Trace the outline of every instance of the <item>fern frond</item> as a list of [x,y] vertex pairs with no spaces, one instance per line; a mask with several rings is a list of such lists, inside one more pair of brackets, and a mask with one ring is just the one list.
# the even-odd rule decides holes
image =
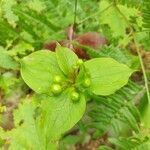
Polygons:
[[7,44],[5,43],[10,40],[13,41],[13,39],[16,39],[17,35],[16,31],[14,31],[16,30],[12,28],[7,22],[2,19],[0,19],[0,44],[5,45],[3,44]]
[[133,102],[133,100],[136,95],[141,89],[141,87],[140,87],[134,83],[135,82],[130,81],[127,86],[124,87],[118,91],[114,94],[110,96],[106,97],[95,97],[96,103],[93,108],[89,113],[90,118],[91,116],[92,122],[90,126],[96,129],[97,129],[97,134],[101,135],[111,130],[112,129],[117,132],[119,132],[119,127],[120,123],[127,125],[128,127],[136,132],[140,131],[139,130],[138,124],[140,121],[139,112],[135,106]]
[[132,137],[128,138],[124,137],[118,137],[120,138],[115,139],[117,138],[110,138],[109,141],[117,147],[122,150],[128,150],[126,149],[131,150],[148,150],[150,147],[150,138],[148,137],[140,138],[142,137]]
[[[57,6],[54,6],[54,2],[42,1],[44,0],[35,1],[29,2],[31,1],[22,1],[18,2],[15,0],[13,0],[13,2],[10,6],[8,0],[6,2],[4,1],[2,6],[0,6],[0,12],[1,18],[5,18],[5,22],[11,27],[17,31],[16,33],[19,38],[18,42],[23,40],[36,46],[35,44],[39,44],[42,48],[44,42],[47,40],[52,39],[52,40],[57,39],[57,40],[62,37],[64,37],[64,31],[61,31],[66,27],[66,23],[68,27],[70,22],[64,20],[69,18],[68,17],[68,16],[65,17],[64,11],[66,11],[67,16],[68,14],[69,7],[64,7],[68,2],[67,0],[65,1],[60,1]],[[2,31],[3,33],[1,37],[5,37],[9,39],[8,32],[11,30],[3,29],[1,26],[0,30],[0,34]],[[45,8],[42,12],[38,12],[35,10],[37,10],[36,6],[33,5],[36,4],[39,3],[38,6],[42,9],[40,5],[42,3]],[[12,19],[10,16],[13,14],[13,15]],[[3,40],[2,39],[1,44],[2,42],[7,40]],[[7,5],[4,8],[3,5]],[[60,12],[59,10],[64,10]],[[6,46],[6,41],[5,43],[3,42]],[[57,4],[56,1],[55,4]],[[6,9],[9,8],[9,10]],[[17,17],[17,19],[14,18]],[[12,35],[11,40],[13,36]]]
[[142,10],[143,16],[143,20],[144,24],[143,22],[143,27],[150,32],[150,1],[148,0],[144,0],[143,7],[143,12]]
[[123,63],[127,65],[132,68],[137,68],[139,65],[138,57],[131,55],[127,50],[118,48],[119,47],[115,47],[112,45],[108,46],[104,46],[99,49],[100,50],[95,50],[87,46],[82,45],[78,45],[92,58],[105,57],[110,57],[116,60],[121,63]]
[[141,6],[141,5],[143,1],[141,0],[118,0],[118,3],[125,5],[127,5],[129,7],[137,7]]

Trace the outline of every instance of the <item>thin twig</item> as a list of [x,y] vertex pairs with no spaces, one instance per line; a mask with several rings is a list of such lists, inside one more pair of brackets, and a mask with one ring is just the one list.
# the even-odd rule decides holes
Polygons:
[[75,29],[76,23],[77,12],[77,8],[78,0],[75,0],[75,4],[74,15],[74,24],[73,25]]
[[150,91],[148,85],[148,81],[145,69],[142,58],[140,52],[139,47],[136,41],[135,35],[133,32],[133,38],[135,45],[138,55],[140,62],[143,74],[144,78],[145,86],[147,94],[147,96],[149,104],[150,104]]
[[100,15],[109,9],[113,4],[112,2],[110,5],[103,10],[101,11],[99,11],[91,15],[77,23],[77,25],[79,25],[88,20],[91,18],[93,18],[95,16],[100,14]]
[[148,85],[148,81],[145,69],[142,58],[140,52],[139,47],[136,41],[134,30],[132,26],[126,17],[121,11],[118,7],[119,6],[115,5],[114,6],[116,9],[124,19],[129,26],[131,30],[131,33],[133,34],[131,34],[133,38],[135,45],[136,49],[140,62],[143,74],[144,78],[145,86],[147,94],[147,96],[149,104],[150,104],[150,92],[149,94],[150,91]]

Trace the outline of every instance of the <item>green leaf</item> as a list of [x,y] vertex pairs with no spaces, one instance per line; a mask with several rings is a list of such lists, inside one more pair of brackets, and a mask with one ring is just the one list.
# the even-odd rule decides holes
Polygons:
[[148,129],[150,129],[150,116],[149,118],[150,114],[150,103],[149,105],[148,100],[147,93],[144,93],[143,97],[141,98],[140,103],[138,107],[141,115],[141,122],[144,127]]
[[34,10],[38,13],[40,13],[47,7],[43,4],[46,4],[39,0],[33,0],[28,2],[28,7],[33,10]]
[[13,90],[16,90],[16,85],[18,85],[19,81],[20,83],[19,79],[16,78],[12,72],[6,72],[1,75],[0,76],[0,87],[5,93],[5,97],[7,95],[11,95],[9,94],[16,92]]
[[[0,146],[1,150],[4,145],[5,143],[5,140],[2,138],[5,138],[5,132],[1,126],[0,129]],[[1,116],[0,115],[0,117],[1,117]]]
[[138,134],[132,137],[127,137],[129,138],[125,137],[113,138],[109,138],[109,141],[113,144],[119,149],[124,150],[128,149],[129,150],[134,150],[132,149],[139,150],[148,150],[150,146],[150,138],[146,136]]
[[63,74],[59,68],[56,58],[56,54],[53,52],[47,51],[42,50],[44,51],[38,51],[29,55],[29,56],[24,57],[21,61],[21,73],[22,77],[29,87],[31,88],[38,93],[42,93],[50,91],[50,87],[53,81],[54,76],[57,75],[62,76],[60,77],[64,78]]
[[[43,95],[43,99],[40,104],[38,104],[32,103],[31,99],[25,99],[22,104],[21,104],[17,107],[19,108],[14,111],[14,116],[15,128],[7,132],[3,132],[3,130],[0,130],[0,137],[3,139],[10,139],[10,147],[9,145],[10,150],[30,149],[37,150],[43,150],[48,149],[55,150],[57,146],[58,141],[62,134],[63,134],[70,129],[80,120],[84,113],[86,105],[85,99],[83,95],[80,95],[80,100],[76,102],[75,102],[70,99],[70,94],[71,96],[72,89],[68,89],[65,91],[60,95],[55,97],[45,96]],[[36,108],[42,109],[41,110],[38,116],[36,113]]]
[[[140,132],[139,131],[139,127],[138,124],[140,121],[140,113],[136,107],[134,105],[133,101],[139,93],[143,90],[142,87],[133,82],[129,80],[128,84],[113,94],[109,96],[94,96],[95,103],[89,113],[90,118],[91,117],[90,127],[96,129],[94,134],[95,134],[96,137],[99,137],[103,135],[104,133],[109,132],[110,132],[117,137],[118,136],[125,133],[127,131],[126,129],[134,131],[136,133]],[[124,128],[124,130],[121,129]]]
[[[30,149],[37,150],[45,150],[47,149],[56,150],[57,144],[58,143],[51,143],[51,145],[46,145],[46,139],[43,128],[40,128],[39,124],[38,119],[35,119],[35,111],[36,105],[33,104],[31,100],[32,99],[24,99],[22,104],[19,105],[19,108],[14,111],[14,114],[15,128],[7,132],[4,132],[0,127],[0,136],[1,138],[6,140],[9,139],[11,139],[7,141],[10,143],[9,148],[11,150],[18,150],[22,149],[26,150]],[[48,132],[47,134],[49,134]]]
[[64,74],[68,75],[72,70],[73,65],[77,65],[76,64],[78,60],[78,58],[76,54],[71,50],[65,47],[61,47],[59,44],[56,49],[56,54],[58,63],[61,69],[64,73]]
[[5,136],[5,132],[3,128],[1,126],[0,128],[0,138],[2,138],[2,140]]
[[42,129],[39,129],[37,125],[36,121],[33,116],[34,116],[34,109],[35,109],[33,105],[29,99],[25,99],[22,104],[19,105],[19,108],[14,111],[14,115],[15,123],[16,128],[4,133],[2,136],[3,139],[10,139],[10,143],[9,148],[11,150],[18,150],[22,149],[27,150],[27,149],[40,150],[45,150],[46,146],[45,144],[45,140],[42,135]]
[[111,58],[97,58],[90,60],[86,62],[85,61],[85,66],[89,71],[91,75],[92,84],[91,86],[91,90],[92,90],[94,94],[99,95],[109,95],[113,93],[117,90],[124,86],[127,83],[130,76],[133,71],[125,65],[118,62]]
[[141,119],[143,124],[146,128],[150,128],[150,117],[149,119],[150,113],[150,104],[147,104],[147,107],[146,105],[142,113]]
[[125,64],[129,67],[133,69],[138,69],[140,65],[140,63],[138,57],[131,54],[128,49],[126,49],[115,47],[112,45],[108,45],[110,46],[105,46],[102,48],[101,49],[98,54],[99,54],[99,57],[110,57],[121,63]]
[[[118,11],[114,5],[113,5],[107,9],[108,7],[110,4],[108,1],[104,0],[102,0],[100,3],[100,10],[105,12],[102,13],[104,14],[100,16],[100,23],[103,24],[107,24],[110,28],[112,32],[114,37],[116,37],[120,36],[124,37],[126,33],[126,29],[128,26],[128,25],[125,20],[122,16]],[[132,16],[137,16],[138,14],[138,13],[137,9],[133,8],[128,8],[127,6],[121,5],[117,5],[117,6],[126,17],[128,19]],[[108,11],[104,11],[106,8],[107,10]]]
[[[45,128],[45,134],[48,133],[47,136],[47,142],[49,142],[51,140],[58,140],[62,134],[63,134],[74,126],[82,117],[85,111],[86,104],[85,99],[86,98],[82,95],[80,95],[80,99],[77,101],[72,101],[70,97],[71,97],[71,95],[72,89],[67,89],[60,95],[56,97],[48,97],[44,100],[42,102],[41,108],[43,109],[43,113],[42,111],[43,116],[41,116],[41,119],[43,119],[39,121],[41,124],[41,128]],[[52,141],[49,143],[50,144]]]
[[140,64],[138,57],[131,54],[128,49],[120,48],[116,47],[113,45],[105,46],[101,47],[98,51],[95,51],[94,49],[87,46],[82,45],[78,45],[92,58],[108,57],[110,57],[121,63],[125,64],[129,67],[133,69],[138,69]]
[[6,53],[1,51],[0,52],[0,66],[1,68],[10,69],[18,69],[19,65],[13,58]]
[[98,149],[99,150],[112,150],[112,148],[105,145],[101,145]]
[[6,18],[9,24],[13,26],[14,28],[16,25],[17,20],[18,22],[18,16],[15,14],[14,13],[12,10],[12,7],[16,5],[18,3],[14,0],[10,0],[12,1],[6,0],[2,2],[1,3],[1,7],[3,12],[4,18]]
[[30,53],[34,51],[34,49],[32,45],[28,43],[24,42],[20,42],[14,46],[13,47],[12,49],[8,51],[9,55],[14,56],[18,55],[25,56]]

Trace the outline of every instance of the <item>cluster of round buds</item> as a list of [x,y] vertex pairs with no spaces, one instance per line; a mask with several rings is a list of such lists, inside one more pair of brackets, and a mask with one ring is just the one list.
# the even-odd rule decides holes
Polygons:
[[[89,77],[86,77],[83,82],[83,86],[86,88],[90,86],[91,85],[91,81]],[[83,60],[81,59],[79,59],[77,63],[77,66],[79,66],[83,65]],[[89,72],[86,72],[86,75],[89,76]]]
[[62,91],[62,87],[61,83],[62,81],[62,77],[58,75],[57,75],[55,76],[54,77],[53,82],[54,82],[51,87],[51,90],[54,95],[57,95],[61,93]]
[[[63,91],[63,87],[62,82],[63,80],[61,76],[59,75],[55,75],[53,81],[53,83],[51,87],[51,91],[54,95],[58,95]],[[75,88],[70,94],[71,100],[75,102],[79,100],[80,99],[80,95],[79,92],[75,91],[77,90]],[[87,88],[91,86],[91,80],[88,74],[85,75],[87,76],[83,79],[82,86],[85,88]],[[79,59],[75,65],[74,64],[73,69],[77,69],[81,66],[83,65],[83,60],[81,59]]]

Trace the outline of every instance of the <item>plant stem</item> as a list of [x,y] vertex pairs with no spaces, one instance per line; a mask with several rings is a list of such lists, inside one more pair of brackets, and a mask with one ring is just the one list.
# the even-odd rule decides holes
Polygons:
[[112,6],[113,6],[113,3],[110,4],[110,5],[103,10],[101,11],[99,11],[85,18],[76,24],[79,25],[83,23],[91,18],[92,18],[97,15],[100,14],[100,15],[106,11]]
[[74,25],[73,23],[74,29],[76,25],[76,21],[77,11],[77,6],[78,0],[75,0],[75,4],[74,15]]
[[149,94],[150,91],[148,85],[148,81],[145,69],[142,58],[140,52],[139,47],[136,41],[134,30],[130,23],[126,17],[121,11],[116,4],[116,3],[114,3],[115,5],[114,6],[119,13],[124,19],[129,26],[131,30],[131,34],[133,38],[135,45],[136,49],[140,62],[143,74],[144,78],[145,86],[147,94],[148,102],[150,105],[150,92]]
[[150,91],[148,85],[148,81],[145,69],[142,58],[140,54],[139,46],[138,46],[135,38],[135,34],[133,32],[133,38],[135,45],[138,55],[140,62],[143,74],[144,78],[145,86],[147,94],[148,102],[150,105]]

